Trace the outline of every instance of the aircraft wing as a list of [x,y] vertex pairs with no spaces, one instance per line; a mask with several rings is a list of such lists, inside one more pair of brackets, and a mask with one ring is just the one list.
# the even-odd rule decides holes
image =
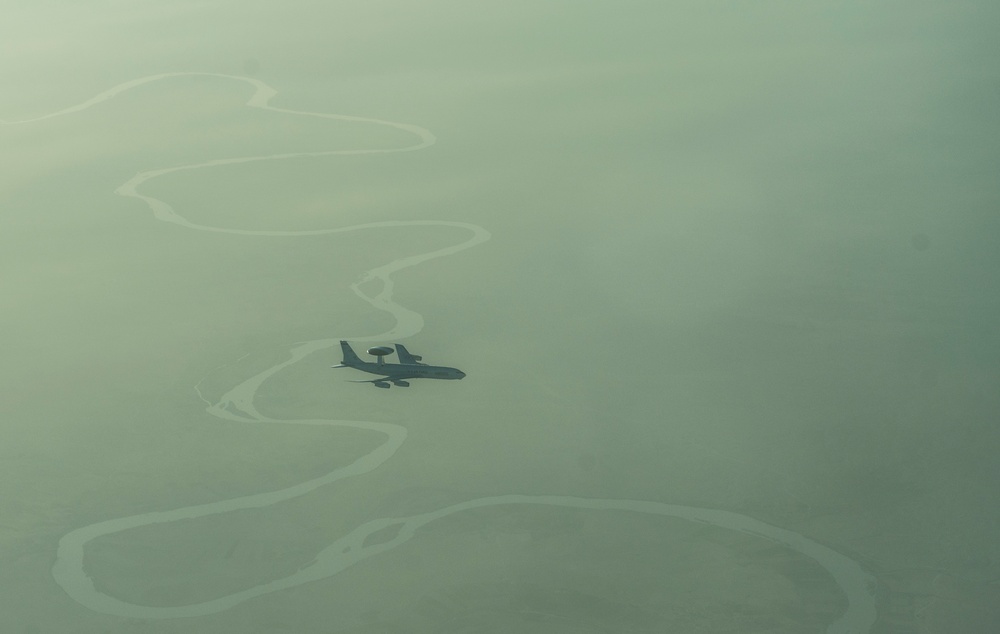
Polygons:
[[417,355],[413,355],[401,344],[395,344],[396,351],[400,364],[407,365],[427,365],[420,363],[422,357]]

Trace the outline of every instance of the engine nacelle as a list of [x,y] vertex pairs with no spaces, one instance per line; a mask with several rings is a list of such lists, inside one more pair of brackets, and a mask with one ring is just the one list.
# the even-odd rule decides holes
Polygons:
[[402,387],[406,387],[411,386],[409,382],[405,380],[397,380],[392,382],[394,385]]
[[372,384],[379,388],[383,388],[387,389],[391,387],[390,386],[389,383],[382,381],[376,381]]

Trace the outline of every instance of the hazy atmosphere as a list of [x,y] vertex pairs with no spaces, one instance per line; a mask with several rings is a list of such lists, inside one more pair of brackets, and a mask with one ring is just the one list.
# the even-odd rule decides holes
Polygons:
[[[974,634],[1000,632],[1000,59],[996,2],[506,2],[0,2],[0,341],[0,633],[295,634],[635,632]],[[460,368],[465,378],[385,383],[342,363],[340,339],[358,351],[400,343],[428,364]]]

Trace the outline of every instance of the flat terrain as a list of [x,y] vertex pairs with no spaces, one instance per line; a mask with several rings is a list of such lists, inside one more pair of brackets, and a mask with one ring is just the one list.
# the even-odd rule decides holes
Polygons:
[[[97,591],[144,606],[171,607],[216,599],[306,570],[325,548],[370,520],[426,514],[467,500],[513,494],[652,501],[732,511],[799,534],[859,562],[877,581],[875,633],[988,633],[1000,626],[1000,506],[996,505],[1000,366],[997,333],[997,109],[981,87],[996,81],[990,5],[965,4],[946,18],[919,1],[906,12],[850,5],[822,10],[772,4],[736,11],[689,2],[677,7],[509,3],[495,7],[343,5],[311,20],[286,7],[249,13],[222,2],[165,16],[140,6],[130,13],[24,10],[10,21],[0,119],[17,122],[79,104],[122,82],[177,69],[253,75],[277,90],[272,107],[407,123],[431,130],[438,143],[416,151],[388,152],[417,142],[399,128],[247,108],[251,85],[223,78],[180,76],[155,81],[60,117],[0,127],[0,264],[3,397],[0,408],[0,630],[13,633],[492,632],[823,632],[845,612],[847,598],[818,562],[766,539],[672,517],[522,504],[465,510],[428,523],[405,542],[332,575],[198,618],[152,620],[100,614],[73,601],[51,576],[60,537],[98,522],[281,490],[326,474],[377,450],[386,436],[359,428],[224,420],[205,410],[242,382],[284,362],[299,342],[376,337],[396,326],[393,316],[352,293],[350,286],[375,267],[462,243],[470,232],[453,225],[396,225],[332,234],[309,233],[370,223],[437,221],[477,225],[492,233],[488,242],[396,272],[392,300],[423,317],[423,328],[404,342],[427,362],[460,367],[468,377],[383,390],[348,382],[335,347],[311,354],[261,383],[253,403],[262,416],[280,420],[352,420],[399,425],[407,439],[379,468],[274,505],[118,531],[87,543],[83,564]],[[113,193],[138,172],[234,158],[349,150],[379,152],[288,157],[170,172],[139,187],[195,224],[264,233],[241,236],[158,222],[144,202]],[[368,535],[365,548],[397,539],[398,526]],[[376,279],[360,287],[372,297],[381,290]]]

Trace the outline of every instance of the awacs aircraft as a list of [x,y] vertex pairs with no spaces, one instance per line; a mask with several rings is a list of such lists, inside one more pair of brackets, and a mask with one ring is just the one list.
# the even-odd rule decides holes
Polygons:
[[385,363],[384,357],[393,353],[393,348],[386,346],[371,347],[366,351],[377,358],[377,362],[369,362],[361,360],[346,341],[340,341],[343,353],[343,363],[331,367],[336,368],[349,367],[373,374],[382,375],[378,378],[353,382],[369,382],[380,388],[389,388],[391,384],[403,387],[409,386],[408,379],[422,378],[443,379],[462,379],[466,374],[456,368],[440,366],[433,366],[421,363],[422,356],[413,355],[401,344],[395,344],[395,351],[399,359],[399,363]]

